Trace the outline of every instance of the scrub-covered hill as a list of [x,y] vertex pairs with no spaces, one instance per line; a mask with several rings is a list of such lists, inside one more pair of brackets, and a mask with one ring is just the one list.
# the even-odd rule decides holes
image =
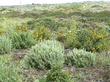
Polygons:
[[110,2],[84,2],[80,3],[76,3],[56,4],[33,4],[13,6],[1,6],[0,9],[0,68],[1,66],[0,73],[0,82],[110,82],[110,6]]

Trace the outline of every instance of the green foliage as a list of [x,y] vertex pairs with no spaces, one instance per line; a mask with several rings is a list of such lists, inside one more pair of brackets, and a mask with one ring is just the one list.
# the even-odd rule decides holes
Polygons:
[[52,30],[57,30],[58,29],[58,25],[60,25],[52,18],[44,18],[37,20],[39,21],[38,25],[43,25],[43,26],[48,28]]
[[77,34],[77,36],[79,44],[78,43],[78,48],[83,48],[87,50],[88,51],[100,52],[103,51],[108,51],[110,48],[109,44],[110,44],[109,38],[109,34],[108,34],[107,30],[106,30],[102,28],[97,28],[99,29],[88,29],[80,30]]
[[74,49],[72,48],[84,49],[88,51],[96,52],[109,51],[110,49],[110,45],[109,47],[110,43],[110,36],[109,38],[110,34],[109,31],[105,28],[94,28],[96,29],[89,28],[85,28],[81,29],[83,28],[80,29],[76,28],[72,28],[72,29],[65,31],[61,31],[57,33],[57,40],[58,40],[64,43],[65,47],[66,48],[70,48]]
[[74,65],[78,67],[84,67],[93,66],[96,62],[96,55],[94,53],[88,52],[84,50],[73,49],[73,50],[68,53],[65,59],[65,63],[68,65]]
[[[68,73],[66,73],[59,68],[53,68],[56,67],[63,67],[64,63],[69,66],[70,65],[71,66],[75,65],[77,67],[87,67],[95,65],[97,68],[87,69],[85,68],[74,72],[74,68],[73,67],[72,73],[74,73],[73,78],[72,76],[73,80],[75,75],[76,82],[79,81],[83,82],[88,81],[90,81],[94,79],[94,82],[96,81],[94,77],[91,76],[93,76],[97,75],[97,82],[98,80],[99,82],[98,78],[102,79],[104,75],[105,82],[108,80],[110,73],[109,69],[110,65],[110,59],[108,51],[110,51],[110,3],[100,2],[101,3],[93,2],[86,2],[84,3],[60,4],[48,5],[50,4],[38,5],[34,4],[30,5],[15,6],[7,7],[0,7],[0,55],[1,53],[0,60],[0,82],[22,82],[18,69],[21,65],[22,66],[19,61],[14,60],[16,59],[20,60],[21,56],[25,54],[25,53],[20,54],[15,52],[14,52],[12,48],[19,49],[27,49],[32,47],[29,54],[25,56],[22,63],[25,68],[32,68],[32,69],[33,70],[27,70],[23,69],[24,80],[22,81],[30,82],[36,79],[37,77],[36,70],[34,70],[33,68],[40,69],[51,69],[51,70],[47,75],[47,77],[42,78],[44,79],[36,80],[35,82],[48,82],[69,82],[69,77]],[[56,39],[64,44],[61,45],[59,42],[55,41],[44,41],[46,40],[50,40],[52,39]],[[13,56],[9,55],[11,51],[15,53],[13,54],[17,54],[12,60]],[[70,51],[67,55],[64,55],[64,48],[66,53]],[[94,55],[96,54],[90,52],[97,52],[98,52],[96,56]],[[26,74],[30,73],[32,75],[31,76]],[[95,69],[96,71],[98,67],[98,71],[96,73]],[[65,45],[63,49],[62,45]],[[102,52],[106,52],[103,54],[102,56]],[[105,67],[109,67],[106,70]],[[78,71],[82,72],[78,74]],[[69,51],[72,49],[74,49],[75,50]],[[1,55],[3,54],[8,54],[6,55]],[[85,50],[80,50],[80,49],[84,49]],[[64,60],[64,56],[65,58],[65,63]],[[17,64],[18,68],[16,66]],[[39,78],[42,74],[40,76],[39,74]],[[93,73],[90,72],[92,71]]]
[[1,55],[0,58],[0,65],[1,65],[8,64],[6,65],[10,64],[11,60],[12,60],[12,56],[8,54],[6,55]]
[[55,66],[63,66],[64,60],[64,49],[60,43],[56,41],[50,41],[49,40],[36,44],[36,46],[33,46],[29,54],[25,56],[24,61],[25,66],[30,68],[45,69],[43,68],[49,69]]
[[13,48],[18,49],[24,49],[29,48],[35,44],[35,41],[33,37],[32,38],[32,33],[30,32],[14,32],[11,37],[12,41]]
[[58,67],[55,67],[54,69],[53,67],[47,75],[47,77],[46,82],[75,82],[73,81],[72,80],[70,74],[65,72],[66,71],[62,71],[62,69]]
[[50,30],[48,28],[42,27],[38,27],[38,28],[34,30],[33,35],[33,36],[36,41],[40,41],[47,40],[51,39],[52,34]]
[[0,65],[1,69],[0,70],[0,82],[22,82],[21,78],[19,76],[19,72],[18,74],[16,70],[13,66],[13,68],[8,66]]
[[0,54],[7,54],[11,52],[12,47],[12,43],[10,39],[8,37],[4,36],[0,36]]
[[6,56],[0,56],[0,68],[1,66],[0,71],[0,82],[22,82],[22,78],[20,74],[19,73],[18,67],[17,69],[15,66],[16,65],[12,65],[10,64],[11,58],[10,57],[12,56],[7,55],[9,56],[4,55]]
[[60,23],[56,21],[55,20],[55,19],[47,17],[42,17],[44,18],[40,18],[36,20],[32,20],[27,22],[27,24],[31,27],[29,28],[34,29],[38,27],[45,27],[51,30],[57,30],[60,25]]
[[77,30],[71,30],[67,32],[65,41],[64,42],[65,48],[72,48],[77,47],[77,43],[78,43],[76,34]]
[[64,27],[66,28],[62,27],[61,30],[60,28],[57,34],[57,40],[63,42],[66,49],[67,48],[72,48],[76,47],[78,41],[77,40],[77,35],[76,35],[78,30],[77,26],[77,22],[74,20],[72,21],[71,21],[69,26],[67,25],[69,27]]

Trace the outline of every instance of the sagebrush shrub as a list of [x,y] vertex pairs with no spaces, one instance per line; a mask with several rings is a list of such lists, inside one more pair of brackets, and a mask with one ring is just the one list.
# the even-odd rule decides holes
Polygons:
[[95,61],[96,55],[94,53],[88,52],[82,49],[78,50],[79,49],[74,49],[68,53],[65,59],[66,59],[65,62],[67,65],[74,65],[78,67],[85,67],[92,66],[97,62]]
[[25,66],[30,68],[45,69],[43,68],[49,69],[55,66],[63,66],[64,60],[64,49],[62,45],[58,42],[56,41],[52,41],[49,40],[39,43],[32,47],[32,49],[31,49],[29,54],[25,56],[24,61]]
[[14,32],[11,37],[13,46],[13,48],[18,49],[24,49],[29,48],[35,44],[36,43],[33,37],[32,38],[32,33],[30,32]]
[[0,54],[7,54],[11,52],[12,47],[12,43],[10,39],[8,37],[4,36],[0,36]]

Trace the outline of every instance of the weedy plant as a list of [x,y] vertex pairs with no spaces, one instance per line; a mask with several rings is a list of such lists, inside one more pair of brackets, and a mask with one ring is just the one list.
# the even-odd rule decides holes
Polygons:
[[61,66],[59,67],[63,66],[64,60],[64,48],[63,47],[59,42],[55,41],[51,40],[53,41],[50,40],[46,40],[48,41],[41,42],[32,47],[32,49],[31,49],[29,54],[25,56],[24,61],[25,66],[29,68],[45,69],[49,69],[55,66]]

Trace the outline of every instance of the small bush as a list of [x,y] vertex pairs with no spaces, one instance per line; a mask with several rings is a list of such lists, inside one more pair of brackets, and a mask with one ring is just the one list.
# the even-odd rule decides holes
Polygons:
[[51,31],[47,28],[43,27],[38,27],[38,28],[34,30],[33,35],[34,39],[38,41],[47,40],[51,39],[51,35],[52,35]]
[[1,66],[0,71],[0,82],[22,82],[22,77],[19,73],[19,71],[17,67],[14,66],[16,65],[13,65],[10,63],[11,59],[10,57],[12,56],[6,55],[8,56],[4,55],[6,56],[0,56],[0,68]]
[[90,52],[88,52],[84,50],[73,49],[72,51],[71,51],[67,54],[65,63],[68,65],[76,65],[78,67],[84,67],[93,66],[95,63],[95,56],[96,58],[95,54],[94,54]]
[[46,82],[75,82],[73,81],[72,80],[70,74],[63,71],[62,70],[61,68],[57,67],[54,68],[53,67],[47,75],[47,77]]
[[0,36],[0,54],[7,54],[11,52],[12,44],[11,40],[7,37],[5,36]]
[[39,43],[35,46],[33,46],[29,54],[25,56],[24,61],[25,66],[30,68],[31,66],[32,68],[45,69],[43,68],[49,69],[55,66],[63,66],[64,60],[64,56],[63,58],[64,54],[64,49],[60,43],[56,41],[50,41],[49,40]]
[[32,33],[30,32],[31,33],[27,32],[14,32],[11,37],[13,45],[13,48],[18,49],[24,49],[32,47],[31,46],[35,44],[35,41],[33,37],[32,38]]

